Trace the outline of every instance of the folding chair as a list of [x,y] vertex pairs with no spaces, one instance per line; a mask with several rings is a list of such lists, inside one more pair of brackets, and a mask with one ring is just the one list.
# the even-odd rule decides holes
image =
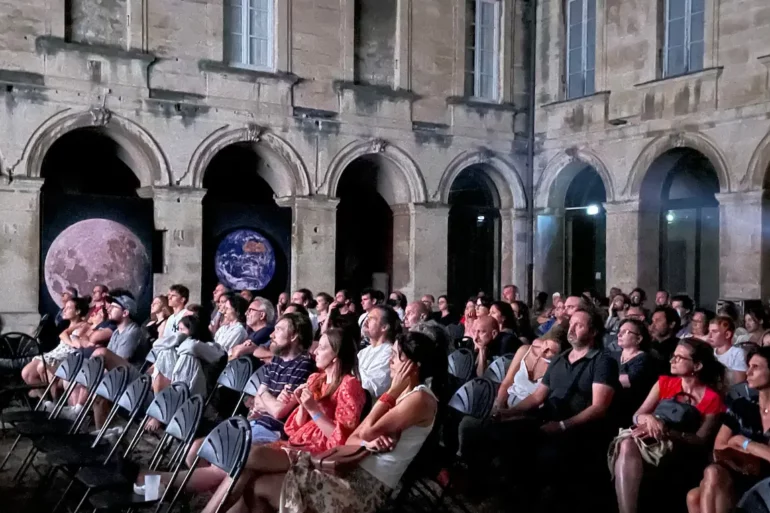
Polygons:
[[[61,363],[55,372],[54,376],[33,411],[22,411],[14,412],[4,415],[4,421],[18,427],[27,423],[43,424],[49,421],[69,428],[70,422],[63,419],[58,419],[58,415],[66,404],[69,397],[76,384],[75,379],[82,367],[84,358],[82,352],[73,352]],[[52,388],[60,379],[70,383],[65,392],[57,401],[50,413],[42,410],[44,404]],[[0,466],[0,470],[4,467],[23,436],[20,432]]]
[[20,398],[30,411],[33,407],[27,392],[36,389],[47,389],[48,382],[46,374],[44,383],[39,385],[29,385],[21,380],[21,371],[34,357],[43,355],[42,349],[37,339],[23,333],[12,332],[0,335],[0,420],[4,420],[3,415],[4,406],[12,402],[14,398]]
[[251,396],[256,396],[260,385],[264,381],[266,373],[266,366],[264,365],[252,373],[247,382],[243,390],[244,394]]
[[[95,509],[132,509],[156,505],[155,513],[159,512],[165,501],[179,473],[185,454],[189,451],[202,416],[204,407],[202,398],[196,395],[188,399],[177,411],[169,423],[159,444],[159,448],[163,447],[167,441],[171,442],[176,441],[180,447],[177,451],[181,456],[171,460],[170,465],[171,476],[170,482],[158,500],[146,500],[143,495],[138,495],[133,492],[133,482],[128,482],[119,490],[106,490],[91,496],[90,503]],[[165,508],[165,513],[170,513],[179,495],[192,471],[191,469],[169,505]],[[78,512],[85,500],[92,493],[93,487],[89,488],[74,513]],[[150,470],[157,470],[162,459],[154,458],[150,466]]]
[[766,513],[770,512],[770,478],[766,478],[756,484],[743,495],[737,505],[736,510],[737,513]]
[[253,373],[253,362],[249,357],[245,356],[229,362],[218,378],[216,387],[207,398],[205,406],[207,406],[217,389],[224,387],[234,391],[240,394],[232,414],[235,415],[243,400],[245,395],[245,389]]
[[52,444],[40,444],[40,438],[58,435],[74,435],[78,433],[89,413],[89,408],[93,401],[97,387],[104,377],[104,360],[100,357],[93,357],[83,362],[80,370],[68,389],[68,394],[72,392],[73,386],[79,385],[84,387],[88,393],[85,405],[73,421],[36,423],[37,422],[29,422],[16,425],[16,429],[19,435],[32,439],[33,443],[22,465],[13,479],[20,480],[32,464],[36,455],[48,449]]
[[489,416],[494,405],[495,395],[494,386],[491,381],[483,378],[475,378],[458,389],[450,400],[448,406],[463,414],[472,416],[479,419],[483,419]]
[[494,384],[497,389],[505,377],[509,367],[513,359],[513,354],[506,354],[497,358],[492,362],[484,373],[483,378],[488,380]]
[[730,387],[725,398],[725,402],[728,407],[731,406],[734,401],[739,398],[743,398],[757,403],[759,397],[759,393],[757,390],[749,388],[747,381],[742,383],[738,383]]
[[470,349],[462,348],[451,353],[448,358],[448,371],[450,376],[450,380],[456,387],[460,387],[473,377],[475,357],[473,352]]
[[175,382],[168,387],[162,390],[152,401],[146,411],[146,413],[129,445],[128,452],[132,451],[146,430],[146,426],[150,419],[155,419],[165,426],[168,426],[179,407],[189,399],[190,395],[189,387],[185,383],[179,382]]

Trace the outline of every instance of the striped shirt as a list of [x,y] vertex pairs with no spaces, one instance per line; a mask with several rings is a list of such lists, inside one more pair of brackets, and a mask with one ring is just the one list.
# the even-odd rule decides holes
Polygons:
[[[310,375],[314,373],[316,369],[314,360],[307,352],[291,360],[284,360],[277,356],[265,367],[265,376],[263,382],[272,396],[277,398],[279,394],[283,391],[286,385],[290,385],[292,392],[300,385],[305,383]],[[283,432],[283,422],[267,414],[263,414],[258,418],[253,421],[273,431]]]

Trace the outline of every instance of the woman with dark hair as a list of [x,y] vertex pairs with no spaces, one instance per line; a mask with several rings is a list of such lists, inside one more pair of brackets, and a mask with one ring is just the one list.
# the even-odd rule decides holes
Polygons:
[[492,305],[492,301],[488,296],[484,296],[477,297],[475,302],[476,308],[476,318],[480,318],[489,315],[489,311]]
[[651,337],[645,323],[635,319],[627,319],[622,321],[618,327],[618,337],[617,342],[621,350],[612,353],[618,362],[619,368],[619,380],[622,388],[616,392],[618,398],[614,400],[617,407],[618,420],[623,427],[627,427],[631,424],[633,413],[637,411],[644,401],[650,389],[658,379],[658,364],[647,352],[651,343]]
[[464,313],[463,317],[460,320],[460,324],[464,325],[464,337],[475,338],[475,333],[474,324],[477,318],[476,309],[476,297],[471,297],[466,301]]
[[457,317],[452,312],[452,307],[447,296],[445,294],[438,297],[437,303],[439,311],[435,319],[436,319],[438,323],[446,327],[459,322]]
[[394,309],[398,315],[400,320],[403,321],[407,304],[407,300],[405,295],[399,291],[392,291],[386,304]]
[[[252,511],[264,511],[266,506],[287,513],[301,513],[312,511],[317,513],[348,512],[375,513],[395,487],[433,429],[439,409],[438,397],[443,395],[447,374],[447,360],[445,350],[423,333],[409,332],[399,336],[394,346],[390,364],[392,383],[387,393],[380,397],[367,417],[348,438],[346,445],[367,447],[369,453],[356,468],[344,476],[337,476],[313,469],[309,453],[300,453],[293,462],[284,456],[280,469],[276,466],[268,468],[268,462],[250,458],[247,472],[258,472],[263,475],[247,490],[242,486],[252,481],[241,476],[227,500],[226,506],[236,505],[231,511],[242,511],[242,505]],[[209,513],[214,511],[227,492],[229,483],[225,482],[219,488],[203,511]]]
[[529,308],[523,301],[517,300],[510,304],[517,323],[517,329],[520,339],[526,344],[531,343],[536,337],[531,325],[531,316]]
[[766,315],[762,308],[751,308],[746,310],[743,321],[743,326],[746,332],[744,335],[736,335],[734,339],[734,345],[740,346],[749,343],[757,345],[761,344],[761,339],[764,332],[768,327],[768,323]]
[[[742,397],[733,400],[723,420],[714,445],[714,455],[715,463],[706,468],[700,486],[690,491],[687,497],[688,513],[727,513],[733,509],[741,495],[757,482],[770,475],[770,414],[770,347],[761,347],[748,355],[747,361],[748,365],[747,380],[748,386],[759,393],[758,401]],[[750,476],[741,471],[741,460],[754,462],[760,469],[760,473]]]
[[218,344],[227,353],[230,360],[236,358],[241,355],[233,349],[243,343],[249,337],[244,325],[246,321],[245,313],[248,307],[248,302],[242,296],[231,293],[229,293],[223,296],[226,298],[223,313],[221,325],[214,335],[214,342]]
[[[724,373],[724,368],[715,358],[713,349],[706,343],[693,339],[683,339],[677,346],[671,359],[670,368],[671,376],[660,376],[642,405],[633,417],[633,427],[622,431],[610,446],[610,469],[614,474],[616,494],[620,513],[635,513],[638,509],[639,492],[643,476],[654,469],[657,478],[665,476],[665,485],[677,488],[690,489],[699,477],[707,461],[708,453],[705,446],[712,438],[718,427],[719,417],[724,410],[724,405],[718,392]],[[686,416],[669,413],[674,402],[678,411],[688,410]]]
[[320,339],[323,327],[330,313],[334,299],[328,293],[322,292],[316,295],[316,310],[318,322],[318,328],[316,331],[314,338],[316,340]]
[[513,354],[521,346],[522,342],[517,336],[517,321],[513,310],[511,304],[503,301],[494,301],[489,308],[489,316],[493,318],[497,321],[499,328],[498,335],[492,343],[496,348],[491,352],[496,355]]

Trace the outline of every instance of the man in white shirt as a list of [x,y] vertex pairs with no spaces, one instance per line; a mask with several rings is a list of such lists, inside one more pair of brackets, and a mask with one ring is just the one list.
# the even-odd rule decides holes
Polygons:
[[371,288],[365,288],[361,293],[361,305],[364,312],[359,317],[358,324],[361,329],[361,340],[364,345],[368,344],[369,337],[367,323],[367,319],[370,311],[380,303],[380,298],[381,294],[377,291]]
[[366,321],[370,345],[358,352],[359,372],[362,386],[376,399],[390,387],[391,379],[389,366],[393,344],[400,327],[400,323],[397,313],[390,307],[378,305],[370,308]]
[[318,330],[318,316],[314,309],[312,309],[313,303],[313,293],[309,290],[304,288],[296,291],[292,294],[292,303],[302,305],[307,309],[309,318],[310,318],[312,324],[313,334]]
[[708,342],[714,348],[715,358],[727,368],[727,375],[728,383],[731,385],[746,381],[747,366],[745,352],[738,347],[732,345],[735,329],[735,325],[733,321],[730,317],[722,316],[718,316],[709,323],[709,337]]
[[167,319],[162,336],[167,337],[173,335],[178,332],[178,325],[180,320],[187,314],[186,307],[189,300],[189,290],[185,285],[175,284],[170,287],[167,295],[169,306],[174,313]]

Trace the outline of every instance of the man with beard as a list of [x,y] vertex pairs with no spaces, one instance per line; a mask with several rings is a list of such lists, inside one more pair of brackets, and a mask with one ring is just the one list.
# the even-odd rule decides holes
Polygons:
[[680,320],[679,315],[673,308],[666,306],[656,307],[653,313],[649,329],[653,341],[652,345],[651,354],[658,359],[665,375],[669,373],[669,363],[680,340],[675,336],[680,327]]
[[315,370],[314,360],[307,351],[312,342],[312,326],[309,317],[296,313],[286,313],[276,324],[271,337],[270,349],[275,356],[265,369],[265,375],[256,395],[249,413],[249,417],[252,429],[252,443],[266,443],[280,440],[283,433],[283,422],[297,405],[293,392],[298,386],[306,382],[308,378]]
[[[533,461],[523,456],[521,461],[529,461],[534,471],[528,477],[538,482],[552,483],[557,489],[542,495],[553,500],[569,501],[573,509],[575,500],[589,497],[578,492],[590,483],[607,478],[600,473],[606,473],[606,448],[613,435],[614,426],[608,414],[615,391],[619,386],[619,373],[617,361],[601,348],[603,325],[601,317],[597,312],[580,308],[573,312],[569,321],[568,341],[572,347],[552,360],[541,382],[532,394],[506,412],[506,417],[511,420],[540,412],[539,418],[545,421],[539,428],[539,436],[533,434],[527,441],[538,442]],[[574,474],[574,462],[580,462],[581,468],[579,475]],[[542,510],[554,511],[565,508],[563,503],[560,508],[550,507]]]
[[650,314],[648,309],[643,306],[647,298],[645,291],[639,287],[633,289],[629,296],[631,306],[641,307],[645,313],[645,317],[649,319]]

